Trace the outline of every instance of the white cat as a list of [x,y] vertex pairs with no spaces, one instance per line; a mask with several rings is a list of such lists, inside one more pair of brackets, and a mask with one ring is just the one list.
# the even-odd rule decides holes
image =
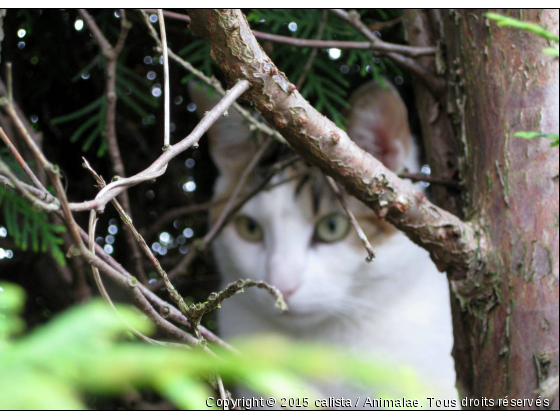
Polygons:
[[[438,272],[427,253],[386,222],[379,220],[368,207],[348,195],[346,199],[378,255],[376,261],[367,264],[365,250],[342,208],[321,175],[314,175],[306,182],[297,179],[260,193],[248,202],[214,242],[214,253],[225,285],[242,278],[266,281],[282,291],[290,309],[284,314],[275,308],[273,298],[261,290],[250,289],[226,301],[218,314],[220,334],[225,337],[273,332],[296,338],[344,346],[363,353],[372,353],[395,363],[411,365],[435,390],[424,397],[456,398],[454,362],[451,356],[452,332],[448,286],[445,276]],[[351,110],[348,116],[348,133],[353,140],[395,171],[405,168],[416,172],[419,166],[417,152],[409,131],[406,107],[394,89],[368,82],[351,97]],[[240,174],[258,147],[242,117],[231,108],[228,117],[220,120],[209,130],[210,152],[219,172],[214,194],[215,198],[227,197],[235,186]],[[209,98],[205,91],[191,87],[191,95],[201,115],[216,103],[217,98]],[[326,396],[353,398],[355,390],[322,389]],[[273,183],[292,175],[282,174],[273,179]],[[213,220],[221,213],[221,207],[211,213]],[[286,171],[292,174],[298,171],[297,167]]]

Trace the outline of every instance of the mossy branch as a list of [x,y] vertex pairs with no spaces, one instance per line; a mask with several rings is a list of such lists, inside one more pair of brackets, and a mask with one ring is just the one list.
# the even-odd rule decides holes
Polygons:
[[238,281],[228,284],[225,289],[217,293],[211,293],[206,302],[191,304],[188,308],[186,313],[191,319],[200,321],[202,316],[216,309],[220,308],[223,301],[235,295],[235,294],[244,292],[244,288],[249,287],[255,287],[266,290],[268,293],[276,299],[275,306],[281,310],[286,311],[288,307],[281,292],[275,287],[263,281],[258,281],[247,279],[239,279]]

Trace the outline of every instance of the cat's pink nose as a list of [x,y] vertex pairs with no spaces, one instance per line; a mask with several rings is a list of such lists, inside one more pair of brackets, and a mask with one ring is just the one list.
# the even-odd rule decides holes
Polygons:
[[299,281],[284,277],[272,276],[273,277],[269,280],[271,285],[275,287],[282,293],[283,297],[287,299],[295,293],[299,288],[301,283]]
[[288,298],[296,292],[299,287],[299,284],[290,284],[292,285],[278,286],[277,287],[278,289],[282,294],[284,298]]

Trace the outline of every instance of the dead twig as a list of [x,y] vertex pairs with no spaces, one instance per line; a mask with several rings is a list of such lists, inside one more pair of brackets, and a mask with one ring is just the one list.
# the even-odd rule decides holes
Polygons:
[[[205,250],[241,207],[257,194],[265,188],[268,183],[275,175],[294,163],[299,159],[298,155],[273,165],[268,174],[251,192],[235,203],[227,213],[224,212],[225,216],[220,220],[220,224],[216,223],[204,237],[196,243],[195,247],[170,271],[169,276],[172,279],[184,272],[189,265],[196,257],[200,251]],[[155,289],[161,284],[157,283],[151,286]]]
[[[406,56],[415,57],[427,55],[434,55],[436,51],[436,47],[415,47],[404,45],[389,43],[382,41],[374,45],[370,42],[339,41],[333,40],[303,39],[272,34],[254,30],[252,31],[256,38],[298,47],[325,48],[352,49],[371,50],[376,53],[383,54],[389,52],[398,52]],[[170,18],[187,22],[191,22],[190,16],[164,10],[163,14]],[[156,9],[144,9],[146,12],[155,13]]]
[[440,77],[430,72],[417,62],[409,57],[417,57],[425,54],[413,54],[412,51],[422,51],[431,50],[431,54],[435,54],[437,48],[429,47],[414,47],[387,43],[383,41],[376,35],[361,21],[360,16],[355,10],[347,12],[342,9],[330,9],[331,12],[347,22],[355,28],[367,39],[371,42],[372,48],[376,48],[382,54],[392,59],[418,76],[430,89],[436,96],[441,97],[445,92],[445,81]]
[[348,216],[352,225],[356,231],[366,250],[368,255],[367,254],[366,261],[371,263],[375,258],[375,252],[353,213],[348,206],[344,197],[341,193],[335,181],[331,177],[327,176],[327,180],[331,188],[335,194],[341,205]]
[[163,56],[164,82],[164,149],[168,147],[170,143],[170,98],[169,75],[169,67],[168,50],[166,33],[164,19],[162,9],[158,9],[158,14],[161,37],[161,44]]
[[[106,60],[106,82],[105,93],[107,101],[107,107],[105,115],[105,129],[103,134],[107,142],[110,158],[115,174],[120,177],[125,177],[125,169],[120,150],[117,137],[116,122],[116,115],[117,95],[116,91],[117,63],[118,58],[124,46],[131,25],[126,18],[126,14],[123,8],[120,11],[120,19],[121,25],[119,38],[115,47],[111,46],[95,22],[94,18],[84,9],[80,9],[80,14],[84,19],[91,30],[97,43],[98,43]],[[139,248],[130,232],[126,231],[125,235],[131,254],[132,259],[138,276],[143,283],[148,283],[148,278],[143,265]],[[123,207],[128,214],[132,216],[132,210],[128,191],[124,191],[121,198]]]
[[[308,59],[296,84],[296,88],[300,91],[307,76],[313,65],[313,63],[316,57],[318,52],[318,48],[314,47],[312,50]],[[324,9],[320,25],[319,26],[316,37],[316,40],[321,40],[328,18],[328,11]]]
[[[190,73],[194,74],[197,78],[215,89],[220,95],[224,96],[226,92],[223,88],[218,80],[214,77],[208,77],[202,72],[194,67],[187,61],[183,59],[168,48],[169,57]],[[249,111],[242,107],[237,103],[233,103],[233,107],[249,122],[251,130],[257,130],[283,143],[287,143],[280,133],[272,128],[264,122],[257,120]],[[158,49],[162,50],[162,43],[157,33],[153,27],[146,12],[146,11],[155,12],[151,9],[140,9],[150,34],[158,45]],[[176,13],[163,11],[163,15],[170,17],[177,15]]]
[[[133,224],[131,219],[116,199],[112,199],[112,203],[119,214],[123,222],[129,230],[145,254],[152,263],[160,276],[164,281],[164,283],[170,295],[182,312],[187,313],[187,306],[182,297],[177,291],[169,280],[167,274],[149,247],[144,239],[136,229]],[[106,186],[105,182],[88,163],[86,159],[84,159],[84,166],[92,175],[100,188],[104,188]],[[90,241],[92,241],[92,233],[89,231]],[[199,335],[198,330],[194,329],[197,336]],[[89,214],[96,214],[93,209]]]
[[159,158],[154,161],[148,168],[131,177],[115,179],[99,192],[94,200],[87,201],[80,203],[70,203],[68,208],[72,211],[84,211],[94,209],[102,212],[106,204],[125,190],[140,183],[153,180],[161,176],[165,173],[168,162],[184,151],[197,143],[204,134],[217,119],[221,117],[237,98],[243,94],[249,87],[248,81],[244,80],[239,80],[227,93],[221,101],[209,112],[205,115],[189,135],[177,143],[168,147]]

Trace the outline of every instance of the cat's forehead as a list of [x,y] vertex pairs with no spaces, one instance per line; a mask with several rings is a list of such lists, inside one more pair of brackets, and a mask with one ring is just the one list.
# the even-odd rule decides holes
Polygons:
[[302,173],[302,167],[294,166],[274,176],[270,182],[269,187],[258,194],[246,204],[242,211],[248,212],[259,218],[280,218],[281,220],[294,219],[311,222],[325,214],[343,211],[339,203],[324,181],[323,177],[316,174]]

